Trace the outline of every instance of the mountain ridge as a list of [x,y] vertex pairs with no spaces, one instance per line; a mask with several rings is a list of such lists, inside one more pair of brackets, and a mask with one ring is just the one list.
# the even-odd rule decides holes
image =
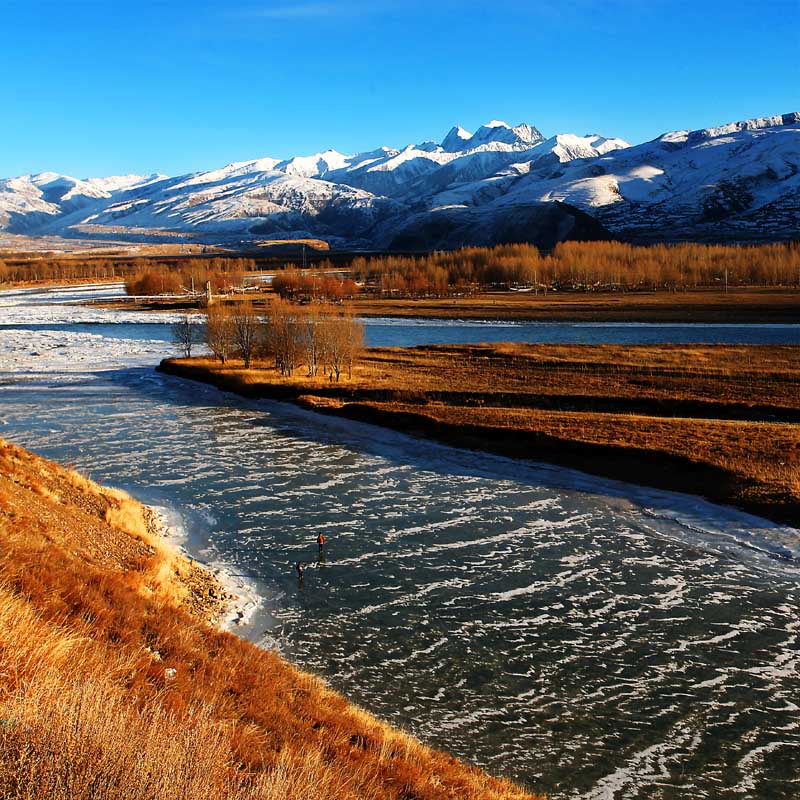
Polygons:
[[[0,180],[0,231],[72,238],[183,237],[235,243],[269,237],[328,239],[334,246],[384,249],[412,230],[424,231],[419,247],[452,246],[454,229],[463,244],[492,243],[492,239],[541,242],[557,237],[568,238],[590,231],[636,240],[670,240],[690,238],[749,241],[797,238],[800,223],[800,112],[737,121],[693,131],[675,130],[635,146],[617,137],[562,133],[546,138],[534,125],[493,120],[471,133],[457,124],[438,142],[411,143],[400,149],[384,146],[350,156],[331,149],[282,160],[268,157],[232,162],[221,168],[172,177],[157,173],[81,179],[49,171]],[[597,226],[587,224],[585,216],[596,218]],[[437,241],[435,230],[447,231]]]

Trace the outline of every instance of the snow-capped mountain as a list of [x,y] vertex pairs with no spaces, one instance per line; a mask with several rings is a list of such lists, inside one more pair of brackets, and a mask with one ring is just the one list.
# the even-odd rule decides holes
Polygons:
[[800,112],[739,122],[702,130],[669,132],[650,142],[624,149],[618,148],[588,159],[579,156],[566,159],[549,172],[537,168],[515,182],[499,203],[513,205],[523,201],[562,201],[583,209],[598,217],[613,231],[640,238],[779,239],[800,237]]
[[174,177],[159,175],[80,179],[50,172],[0,180],[0,231],[85,238],[188,236],[234,244],[254,239],[316,237],[340,246],[421,248],[525,240],[548,244],[566,238],[612,235],[643,239],[699,238],[720,239],[776,239],[797,237],[800,223],[800,113],[732,123],[698,131],[677,131],[633,147],[620,138],[559,134],[546,139],[533,125],[491,121],[473,133],[455,125],[440,142],[412,143],[400,149],[385,147],[350,156],[331,150],[284,160],[265,158],[236,162],[215,170]]
[[6,229],[21,232],[38,232],[38,229],[61,219],[72,212],[110,200],[117,192],[137,189],[166,176],[158,175],[143,176],[137,175],[115,176],[82,180],[52,172],[45,172],[34,175],[27,175],[0,181],[0,230]]

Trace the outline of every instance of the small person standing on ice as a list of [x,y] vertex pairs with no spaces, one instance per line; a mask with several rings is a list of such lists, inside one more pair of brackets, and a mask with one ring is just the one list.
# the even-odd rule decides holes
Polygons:
[[296,561],[296,569],[298,576],[299,584],[301,587],[303,586],[305,565],[302,561]]
[[326,538],[324,533],[320,532],[317,537],[317,542],[319,550],[319,557],[324,560],[325,552]]

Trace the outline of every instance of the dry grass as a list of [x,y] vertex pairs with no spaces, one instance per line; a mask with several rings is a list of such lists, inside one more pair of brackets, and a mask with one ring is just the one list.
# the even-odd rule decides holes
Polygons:
[[[766,501],[771,497],[776,503],[791,497],[800,500],[800,425],[676,418],[662,418],[639,415],[597,413],[553,412],[484,407],[480,409],[436,405],[425,408],[425,414],[437,421],[460,427],[478,424],[487,428],[539,433],[558,440],[627,448],[645,453],[670,455],[697,464],[707,464],[729,474],[738,486],[739,495],[735,499],[744,504],[748,499]],[[418,406],[395,404],[393,410],[400,413],[418,413]],[[706,487],[698,486],[695,491],[702,492]]]
[[480,293],[470,297],[408,299],[377,298],[364,295],[353,300],[354,311],[360,316],[424,317],[555,322],[582,321],[588,322],[751,323],[796,323],[800,317],[800,290],[789,288],[761,288],[735,287],[727,293],[716,289],[695,289],[687,291],[631,292],[562,292],[534,293],[502,292]]
[[360,366],[359,376],[364,384],[432,394],[457,393],[478,395],[489,406],[493,396],[518,395],[522,400],[544,395],[556,398],[586,397],[623,399],[628,398],[753,406],[800,410],[800,348],[792,346],[662,345],[545,345],[501,344],[471,346],[377,349],[370,351]]
[[450,799],[512,800],[530,796],[513,786],[432,750],[347,703],[313,676],[301,673],[276,656],[202,622],[215,611],[199,597],[213,583],[207,574],[199,589],[192,577],[193,566],[158,542],[147,514],[124,494],[101,487],[0,440],[0,798],[71,800],[145,800],[233,798],[280,800],[313,796],[322,800],[441,800]]

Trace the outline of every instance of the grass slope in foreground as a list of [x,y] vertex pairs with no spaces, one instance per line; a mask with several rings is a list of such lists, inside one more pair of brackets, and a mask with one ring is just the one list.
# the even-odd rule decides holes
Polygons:
[[283,377],[266,363],[249,370],[204,359],[172,359],[162,362],[162,371],[209,383],[246,396],[294,400],[313,409],[374,423],[456,445],[569,466],[600,475],[671,490],[703,495],[714,501],[733,504],[771,519],[800,526],[800,348],[793,346],[650,346],[497,344],[489,345],[370,349],[360,361],[350,382],[337,384],[323,378]]
[[286,799],[293,798],[393,800],[520,800],[532,797],[506,781],[494,779],[376,720],[327,688],[317,677],[300,672],[280,658],[209,624],[220,616],[222,589],[210,574],[166,545],[150,512],[123,493],[103,487],[0,439],[0,797],[58,800]]

